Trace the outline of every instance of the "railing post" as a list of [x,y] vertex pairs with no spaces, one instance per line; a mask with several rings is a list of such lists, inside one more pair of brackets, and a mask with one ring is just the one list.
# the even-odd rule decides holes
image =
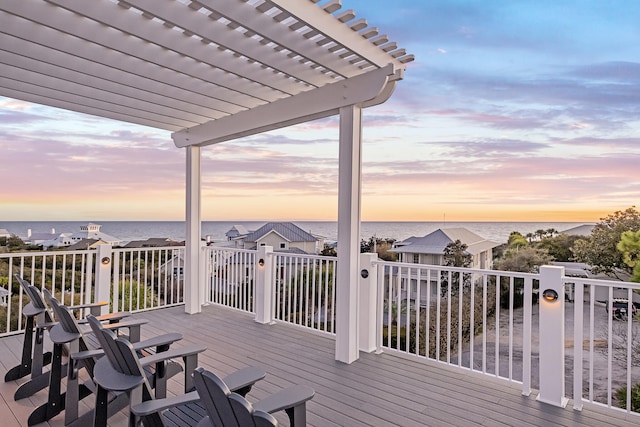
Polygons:
[[374,262],[378,260],[377,253],[362,253],[360,257],[359,296],[359,335],[358,339],[359,343],[359,350],[369,353],[376,350],[377,300],[377,267]]
[[263,246],[258,248],[256,259],[256,274],[255,321],[264,324],[272,323],[272,307],[274,286],[273,285],[273,248],[269,246]]
[[[97,245],[96,256],[95,284],[94,291],[94,296],[95,302],[110,301],[111,270],[112,264],[112,245],[104,244]],[[109,312],[109,305],[101,307],[101,314],[105,314]]]
[[564,267],[554,266],[542,266],[540,270],[539,323],[539,378],[540,390],[537,400],[554,406],[565,407],[568,401],[565,395],[565,374],[564,351],[565,299],[563,285]]

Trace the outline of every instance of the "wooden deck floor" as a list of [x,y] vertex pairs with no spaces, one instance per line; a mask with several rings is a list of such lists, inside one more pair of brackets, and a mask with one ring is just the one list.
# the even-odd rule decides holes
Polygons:
[[[200,356],[199,365],[224,375],[247,365],[261,366],[269,374],[248,395],[249,400],[257,400],[284,387],[295,384],[307,384],[315,389],[317,395],[307,404],[308,425],[317,427],[346,426],[551,426],[638,426],[640,418],[599,408],[586,408],[581,412],[572,410],[571,402],[565,410],[536,402],[534,393],[528,397],[522,396],[518,388],[501,381],[434,364],[387,354],[364,354],[353,364],[348,365],[334,361],[334,340],[330,337],[315,334],[284,324],[262,325],[255,323],[250,315],[214,306],[207,306],[200,314],[189,316],[179,307],[136,314],[150,321],[143,329],[143,338],[170,331],[183,332],[185,343],[204,343],[209,349]],[[46,392],[42,391],[30,398],[14,402],[13,393],[21,381],[0,384],[0,424],[5,427],[26,426],[28,416],[34,407],[46,401]],[[0,373],[3,377],[8,368],[17,364],[23,335],[0,339]],[[126,426],[127,416],[124,410],[110,419],[110,426]],[[180,393],[180,380],[172,380],[169,393]],[[64,423],[62,413],[47,424],[61,427]],[[286,417],[278,416],[283,425],[288,425]],[[93,403],[89,396],[84,411]]]

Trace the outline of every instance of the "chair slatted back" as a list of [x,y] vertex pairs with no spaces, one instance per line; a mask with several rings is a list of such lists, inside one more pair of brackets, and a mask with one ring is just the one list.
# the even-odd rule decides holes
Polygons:
[[115,341],[117,338],[116,332],[104,328],[101,322],[93,315],[89,314],[86,318],[107,358],[117,371],[122,373],[127,370],[126,363],[122,363],[122,358],[117,357],[116,354],[120,351],[117,346]]
[[213,425],[216,427],[228,426],[233,427],[239,426],[228,398],[231,393],[226,384],[216,375],[201,368],[197,368],[194,372],[194,382],[202,403],[203,403]]
[[[143,391],[142,401],[154,400],[152,389],[145,372],[141,364],[138,356],[132,344],[127,340],[123,338],[116,338],[114,342],[115,346],[110,346],[105,350],[105,354],[109,359],[113,368],[122,374],[141,377],[143,381]],[[143,424],[148,427],[155,426],[165,426],[159,413],[155,413],[145,417]],[[103,334],[103,337],[110,339],[107,334]],[[105,333],[110,331],[103,330]]]
[[278,425],[277,420],[270,414],[260,411],[255,411],[250,403],[243,397],[236,393],[232,393],[224,382],[215,374],[200,367],[195,370],[193,374],[195,385],[201,400],[214,427],[272,427]]
[[[44,288],[42,292],[47,302],[53,310],[57,320],[65,332],[76,334],[79,334],[78,345],[79,351],[85,351],[89,350],[89,346],[87,344],[81,329],[79,327],[75,318],[70,311],[53,296],[48,289]],[[93,369],[95,365],[95,360],[92,358],[86,358],[81,361],[82,363],[87,370],[90,376],[93,377]]]
[[53,322],[53,318],[43,299],[42,295],[37,287],[31,285],[28,281],[24,279],[18,274],[14,274],[14,278],[19,282],[24,292],[29,298],[33,307],[43,311],[44,315],[44,322],[48,323]]

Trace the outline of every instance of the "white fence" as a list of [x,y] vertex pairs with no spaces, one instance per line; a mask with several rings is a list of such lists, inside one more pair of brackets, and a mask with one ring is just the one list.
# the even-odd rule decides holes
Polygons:
[[256,251],[237,249],[228,249],[208,247],[204,250],[205,264],[206,302],[215,303],[251,313],[255,313],[254,301],[256,282]]
[[[537,388],[540,400],[562,406],[571,395],[575,409],[581,409],[583,404],[602,405],[637,415],[638,392],[626,393],[640,383],[640,295],[640,284],[565,277],[561,267],[541,267],[541,275],[390,262],[365,257],[361,263],[360,294],[370,294],[374,309],[360,308],[360,341],[365,343],[368,328],[374,347],[362,349],[392,352],[520,384],[524,395]],[[0,308],[0,336],[20,331],[23,327],[22,307],[28,302],[12,275],[17,273],[38,287],[50,289],[67,304],[110,298],[112,311],[138,311],[181,304],[183,292],[184,247],[125,249],[103,247],[96,251],[67,251],[0,254],[0,285],[9,291],[7,305]],[[256,321],[263,323],[284,322],[323,333],[336,334],[340,327],[335,321],[337,258],[272,252],[269,247],[253,251],[205,247],[203,251],[202,276],[206,283],[206,301],[255,314]],[[548,289],[557,291],[558,300],[546,301],[537,295]]]
[[536,275],[488,270],[480,270],[390,262],[378,262],[378,349],[396,351],[485,374],[522,384],[525,392],[530,389],[531,369],[531,339],[534,284],[537,292]]
[[[633,395],[637,413],[640,396],[640,338],[639,316],[640,310],[640,284],[632,283],[570,278],[563,278],[564,287],[575,295],[573,305],[567,309],[567,329],[573,321],[573,331],[569,331],[573,346],[568,346],[567,351],[574,363],[570,367],[573,372],[572,392],[575,406],[578,410],[585,403],[603,405],[610,407],[621,407],[630,412],[632,407],[631,400]],[[627,393],[634,385],[637,390],[633,393]]]
[[[6,306],[0,306],[0,336],[22,331],[24,324],[22,310],[29,300],[14,277],[16,273],[40,289],[47,288],[64,304],[70,305],[109,299],[110,303],[109,311],[140,311],[175,305],[182,303],[182,272],[184,253],[184,247],[147,248],[133,249],[112,249],[104,244],[99,250],[63,251],[41,251],[37,252],[0,254],[0,286],[8,291]],[[97,280],[98,272],[101,268],[107,270],[108,274],[103,283]],[[107,287],[103,290],[97,288],[97,284]]]
[[275,253],[273,257],[274,266],[272,280],[274,291],[274,319],[325,332],[335,334],[335,275],[337,259],[332,257]]
[[[205,264],[206,302],[217,304],[252,313],[256,313],[262,309],[265,313],[260,313],[263,322],[280,321],[324,332],[335,333],[334,311],[335,303],[335,272],[337,259],[333,257],[267,252],[262,247],[262,252],[238,249],[206,247],[204,251]],[[259,282],[261,287],[259,307],[256,307],[258,297],[257,286]],[[265,293],[267,295],[265,307]]]

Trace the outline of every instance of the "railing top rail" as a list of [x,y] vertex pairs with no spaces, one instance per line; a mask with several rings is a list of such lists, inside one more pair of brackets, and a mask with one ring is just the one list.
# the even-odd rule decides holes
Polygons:
[[274,250],[273,255],[278,258],[282,258],[287,257],[295,258],[314,259],[332,261],[337,261],[337,257],[332,256],[328,256],[308,254],[289,253],[283,252],[275,252]]
[[[89,251],[82,249],[80,250],[64,250],[42,251],[34,251],[16,252],[0,253],[0,258],[9,258],[24,257],[41,256],[64,255],[74,255],[85,254]],[[91,253],[95,253],[94,249]]]
[[439,265],[408,263],[379,260],[374,262],[374,264],[403,268],[410,268],[430,270],[441,270],[468,273],[476,273],[496,276],[497,275],[504,277],[531,278],[538,278],[539,274],[498,270],[482,269],[477,269]]
[[162,250],[183,250],[186,248],[183,246],[161,246],[157,247],[151,247],[129,248],[112,248],[113,253],[139,252],[153,251]]
[[593,279],[578,277],[564,276],[562,280],[564,284],[572,284],[579,283],[587,285],[601,286],[605,287],[626,288],[630,288],[634,290],[640,290],[640,283],[627,282],[615,280]]
[[229,247],[211,246],[205,246],[202,248],[206,251],[222,251],[226,252],[247,253],[257,253],[257,250],[253,249],[233,248]]

